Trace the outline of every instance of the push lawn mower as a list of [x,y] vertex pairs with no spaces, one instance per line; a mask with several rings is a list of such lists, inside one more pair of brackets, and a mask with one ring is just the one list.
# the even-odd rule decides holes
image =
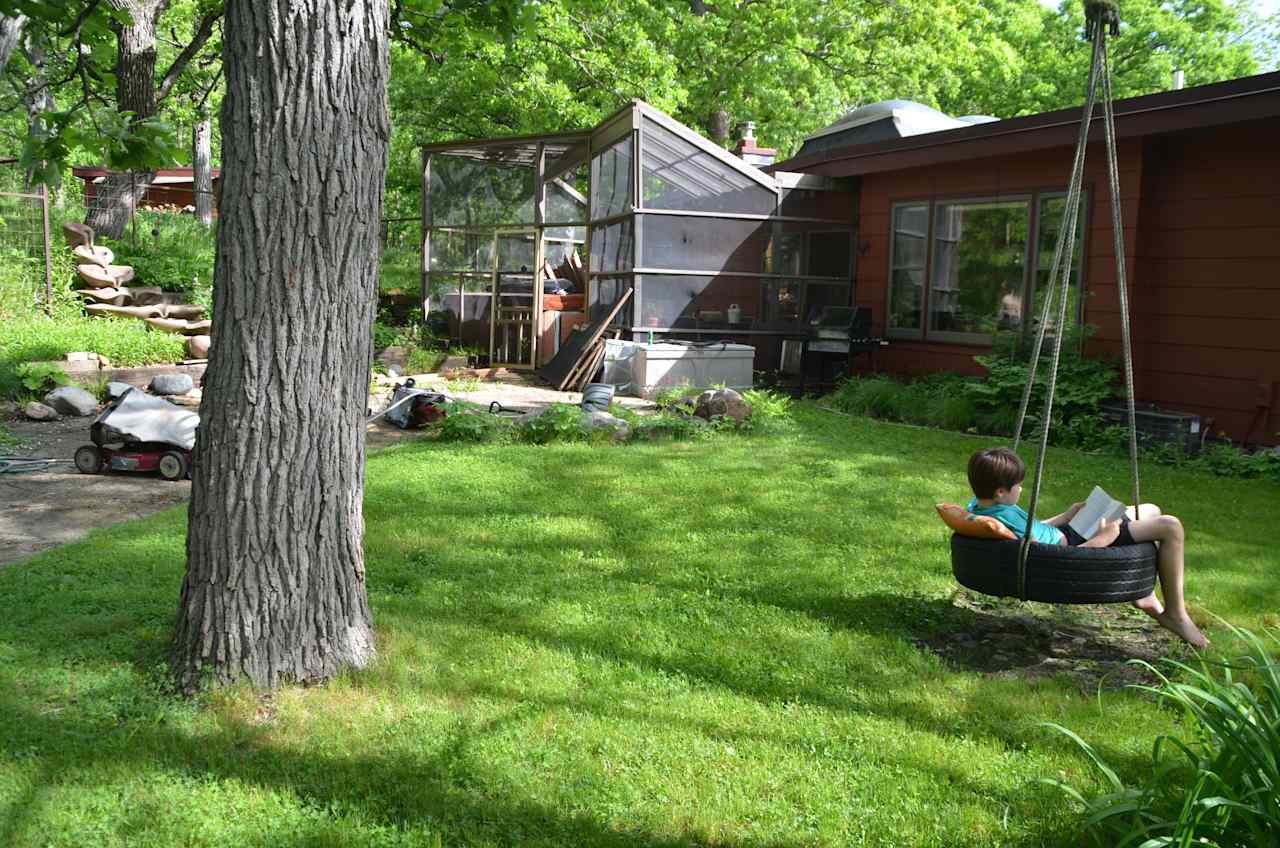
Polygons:
[[90,426],[90,438],[93,443],[79,447],[74,456],[75,465],[81,473],[89,474],[110,471],[148,472],[157,471],[166,480],[175,481],[190,477],[192,450],[199,421],[197,414],[135,389],[130,389],[109,403]]

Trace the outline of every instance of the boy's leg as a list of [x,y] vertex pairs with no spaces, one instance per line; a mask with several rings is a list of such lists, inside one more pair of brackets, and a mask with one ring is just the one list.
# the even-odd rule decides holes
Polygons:
[[1137,519],[1137,513],[1141,515],[1142,520],[1159,517],[1163,514],[1161,509],[1158,505],[1150,503],[1145,503],[1140,505],[1140,509],[1136,511],[1132,506],[1126,507],[1125,514],[1132,521]]
[[1164,627],[1195,647],[1206,647],[1209,642],[1191,620],[1186,610],[1183,592],[1185,535],[1181,522],[1174,516],[1162,515],[1130,522],[1129,530],[1136,542],[1159,542],[1158,572],[1166,609],[1160,611],[1158,603],[1153,606],[1148,602],[1154,598],[1143,599],[1136,604],[1154,618]]
[[[1134,606],[1154,618],[1159,618],[1164,612],[1164,608],[1154,591],[1150,595],[1133,602]],[[1126,508],[1126,514],[1131,526],[1137,515],[1141,515],[1143,520],[1160,517],[1163,513],[1158,505],[1144,502],[1137,511],[1131,506]]]

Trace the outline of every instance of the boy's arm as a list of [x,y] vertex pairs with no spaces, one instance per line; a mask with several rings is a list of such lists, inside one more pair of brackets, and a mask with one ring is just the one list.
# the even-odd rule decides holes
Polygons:
[[1049,525],[1057,528],[1061,528],[1071,521],[1085,505],[1084,502],[1076,502],[1064,512],[1047,519],[1043,522]]

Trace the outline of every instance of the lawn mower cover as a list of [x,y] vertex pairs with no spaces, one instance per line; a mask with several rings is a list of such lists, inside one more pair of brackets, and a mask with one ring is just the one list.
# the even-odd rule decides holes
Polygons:
[[90,439],[98,446],[122,443],[154,443],[167,444],[187,450],[193,449],[199,420],[198,414],[179,407],[161,398],[153,396],[134,388],[125,392],[109,403],[90,426]]

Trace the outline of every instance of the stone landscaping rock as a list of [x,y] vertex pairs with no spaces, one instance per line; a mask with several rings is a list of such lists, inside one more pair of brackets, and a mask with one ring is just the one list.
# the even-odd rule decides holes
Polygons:
[[631,429],[629,424],[624,420],[603,411],[583,412],[581,421],[583,428],[589,431],[604,429],[609,430],[615,440],[626,440],[630,435]]
[[731,389],[716,389],[703,392],[697,399],[694,416],[708,420],[718,417],[725,417],[740,423],[750,417],[752,410],[751,405],[737,392]]
[[44,398],[45,404],[52,407],[58,412],[65,415],[83,417],[93,415],[97,412],[98,404],[96,397],[82,388],[74,386],[62,386],[47,394]]
[[37,421],[52,421],[59,420],[60,416],[58,412],[50,406],[34,401],[26,404],[23,408],[23,413],[27,418]]
[[186,341],[186,351],[189,359],[207,359],[211,342],[211,337],[206,334],[189,336]]
[[115,399],[134,387],[129,384],[115,381],[111,381],[106,384],[106,390],[107,394],[110,399]]
[[183,395],[194,389],[194,382],[188,374],[177,373],[179,374],[163,374],[153,377],[149,385],[149,390],[155,394],[164,395]]

